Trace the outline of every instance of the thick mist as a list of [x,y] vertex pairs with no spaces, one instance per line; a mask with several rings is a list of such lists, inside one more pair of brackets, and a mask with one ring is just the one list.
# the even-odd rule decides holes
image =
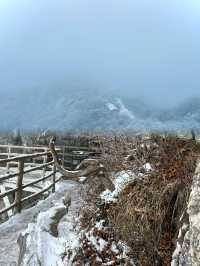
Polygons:
[[[176,0],[100,0],[45,0],[41,1],[31,0],[1,0],[0,5],[0,91],[9,91],[11,95],[14,90],[26,89],[30,90],[36,87],[50,86],[62,80],[82,80],[89,84],[95,84],[94,89],[99,86],[103,90],[109,90],[140,98],[160,107],[166,107],[175,105],[189,97],[200,96],[199,82],[200,52],[200,4],[195,0],[188,1]],[[88,86],[83,84],[81,90]]]

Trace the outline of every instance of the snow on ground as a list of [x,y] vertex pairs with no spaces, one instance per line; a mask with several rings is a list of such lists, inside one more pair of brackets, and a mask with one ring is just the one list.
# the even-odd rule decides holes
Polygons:
[[67,211],[68,207],[60,202],[56,202],[55,206],[48,210],[39,214],[35,223],[29,224],[27,229],[22,234],[25,239],[26,243],[26,251],[23,257],[21,266],[43,265],[41,266],[61,266],[68,265],[64,259],[66,255],[68,250],[72,248],[73,250],[79,247],[78,233],[75,229],[76,225],[74,218],[75,218],[74,214],[71,210]]
[[54,215],[60,211],[66,212],[66,207],[61,205],[60,206],[54,207],[47,211],[39,214],[36,223],[30,223],[27,229],[21,234],[26,240],[26,252],[23,258],[23,263],[20,264],[25,266],[32,265],[45,265],[52,266],[54,265],[63,266],[62,257],[65,252],[65,243],[64,239],[53,236],[50,232],[50,226],[53,220]]
[[129,255],[130,250],[126,244],[120,241],[115,242],[117,241],[111,239],[109,236],[110,235],[109,231],[109,227],[106,226],[106,221],[103,219],[94,224],[94,225],[85,235],[85,237],[83,243],[83,247],[84,247],[86,251],[85,252],[89,251],[91,258],[94,260],[92,264],[85,263],[85,265],[97,265],[94,263],[101,263],[100,265],[106,266],[111,265],[128,265],[133,266],[135,265],[133,261],[129,258],[128,253]]
[[[29,209],[23,210],[21,214],[17,214],[9,219],[8,221],[0,225],[0,264],[7,265],[8,266],[12,263],[17,263],[18,255],[19,251],[17,243],[17,239],[22,232],[27,229],[29,223],[29,231],[33,230],[34,226],[34,222],[37,222],[37,216],[40,220],[49,210],[49,209],[58,205],[62,204],[62,198],[67,192],[71,198],[71,206],[69,209],[68,215],[66,214],[63,218],[61,222],[58,227],[58,238],[59,236],[58,254],[61,249],[63,241],[66,242],[66,246],[77,245],[74,243],[75,233],[75,226],[76,218],[78,215],[81,204],[81,200],[80,193],[81,186],[76,183],[72,181],[60,181],[56,187],[56,193],[51,195],[46,199],[41,201],[35,206]],[[49,236],[46,239],[48,244],[50,244],[49,251],[53,249],[58,243],[56,239],[54,239],[56,241],[49,241],[53,239]],[[68,235],[68,239],[62,239],[62,235]],[[50,217],[52,213],[50,212],[48,216]],[[51,265],[45,264],[47,266]],[[49,243],[52,242],[52,244]]]
[[112,103],[108,102],[106,105],[109,110],[112,111],[119,109]]
[[126,187],[128,183],[134,180],[135,180],[136,176],[135,173],[129,170],[130,171],[122,171],[115,174],[112,180],[115,186],[115,190],[112,192],[109,190],[105,190],[101,195],[101,199],[106,201],[107,202],[112,202],[117,201],[117,198],[120,192]]
[[[89,229],[80,233],[80,240],[82,236],[82,240],[80,242],[84,258],[90,257],[90,263],[86,259],[83,265],[102,265],[106,266],[113,265],[135,265],[132,259],[129,258],[129,254],[130,250],[126,244],[120,241],[115,241],[115,239],[111,237],[112,231],[108,223],[107,218],[103,217],[99,220],[102,214],[100,208],[97,212],[97,219]],[[116,202],[119,194],[130,182],[134,181],[137,177],[134,172],[129,170],[130,171],[122,171],[114,174],[112,180],[115,186],[115,190],[112,192],[107,189],[100,195],[102,202],[111,203]],[[146,171],[150,170],[150,164],[146,166]]]
[[135,118],[135,117],[131,111],[127,109],[125,105],[124,104],[121,99],[119,99],[118,97],[117,102],[120,108],[120,114],[125,116],[132,120],[136,119]]
[[[126,244],[121,241],[117,241],[111,237],[109,237],[112,231],[108,225],[108,221],[106,221],[107,217],[103,217],[106,219],[97,220],[89,230],[85,234],[82,246],[87,256],[87,252],[94,260],[96,264],[98,262],[102,265],[106,266],[111,265],[135,265],[135,262],[131,258],[129,254],[130,253],[130,249]],[[129,171],[122,171],[114,174],[112,180],[115,186],[115,190],[113,192],[106,190],[100,194],[102,202],[109,204],[117,201],[119,195],[125,188],[129,183],[134,181],[137,178],[141,178],[145,175],[141,173],[136,175],[133,171],[127,170]],[[145,170],[145,174],[153,170],[152,166],[148,162],[141,167]],[[91,265],[89,264],[83,264],[86,265]],[[101,212],[99,208],[100,214]]]
[[[105,190],[101,195],[101,199],[109,203],[110,202],[116,202],[119,194],[127,185],[128,184],[133,181],[137,178],[140,178],[145,174],[141,173],[140,173],[136,175],[133,171],[129,170],[125,170],[127,171],[122,171],[115,174],[114,175],[112,179],[113,182],[115,186],[115,190],[112,192],[108,190]],[[142,168],[144,169],[145,173],[148,173],[152,171],[153,169],[150,163],[149,164],[148,162],[144,164]]]
[[[14,262],[17,263],[19,252],[17,241],[20,234],[23,236],[27,236],[27,247],[37,250],[38,258],[42,262],[41,266],[68,266],[73,265],[73,259],[80,247],[81,234],[79,230],[79,214],[83,201],[81,194],[82,185],[76,183],[72,181],[60,181],[56,186],[56,193],[41,201],[35,206],[29,209],[23,210],[21,214],[17,214],[9,219],[8,221],[0,225],[0,264],[9,265]],[[85,234],[88,243],[93,246],[98,255],[108,249],[111,254],[115,254],[120,260],[120,256],[126,257],[126,254],[128,249],[125,244],[121,243],[109,242],[102,237],[97,236],[97,232],[107,230],[103,220],[96,222],[91,230]],[[104,191],[101,195],[101,199],[107,203],[116,201],[119,194],[127,185],[131,181],[135,180],[136,176],[133,171],[121,171],[113,176],[113,181],[116,189],[112,192],[108,190]],[[71,206],[58,223],[56,236],[49,232],[50,225],[54,216],[56,211],[63,210],[66,208],[63,203],[63,198],[67,193],[71,198]],[[38,265],[40,264],[30,264],[25,256],[25,258],[23,266]],[[150,163],[143,166],[147,172],[151,170]]]
[[147,164],[144,164],[143,168],[148,172],[152,171],[153,169],[150,163],[145,163]]

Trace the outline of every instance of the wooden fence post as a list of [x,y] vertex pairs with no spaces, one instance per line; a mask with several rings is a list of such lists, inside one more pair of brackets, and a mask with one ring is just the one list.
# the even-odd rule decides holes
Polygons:
[[64,168],[65,160],[65,146],[63,146],[62,151],[63,155],[62,153],[62,165]]
[[[7,150],[8,156],[8,160],[11,156],[11,149],[10,145],[8,145]],[[7,171],[9,171],[9,161],[7,164]]]
[[15,210],[20,213],[21,211],[22,205],[21,207],[22,191],[22,186],[24,170],[24,162],[23,160],[19,160],[18,165],[18,170],[19,174],[17,178],[17,190],[15,194],[15,201],[16,205]]
[[56,177],[56,166],[54,162],[53,167],[53,173],[52,177],[53,181],[52,179],[53,184],[52,189],[52,193],[56,192],[55,191]]
[[[48,154],[44,155],[43,160],[43,164],[46,164],[48,160],[48,155],[46,155]],[[42,177],[45,177],[46,171],[46,167],[44,167],[42,173]],[[48,152],[48,149],[43,150],[46,152]],[[43,182],[44,184],[44,181]]]

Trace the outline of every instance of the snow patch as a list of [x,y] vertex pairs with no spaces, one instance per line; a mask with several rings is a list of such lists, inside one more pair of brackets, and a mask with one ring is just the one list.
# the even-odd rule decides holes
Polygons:
[[83,176],[79,177],[79,182],[83,183],[81,182],[83,182],[88,178],[86,177]]
[[121,115],[125,115],[126,116],[132,120],[136,119],[135,118],[135,117],[132,113],[132,112],[127,109],[121,100],[122,99],[117,99],[117,101],[119,105],[120,109],[120,113]]
[[145,163],[147,164],[143,164],[145,165],[143,166],[146,171],[149,172],[153,170],[153,169],[150,163]]
[[120,192],[126,187],[129,182],[134,180],[136,177],[135,173],[134,173],[131,171],[121,171],[114,176],[113,181],[115,188],[116,189],[112,192],[109,190],[108,189],[101,193],[101,199],[105,201],[106,202],[113,202],[117,201],[117,198]]
[[112,103],[108,102],[106,105],[109,110],[112,111],[119,109]]

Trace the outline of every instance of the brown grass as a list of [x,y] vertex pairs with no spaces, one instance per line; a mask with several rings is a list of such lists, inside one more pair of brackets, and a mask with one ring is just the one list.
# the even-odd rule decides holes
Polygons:
[[[192,180],[196,165],[196,160],[199,155],[200,147],[195,141],[180,139],[174,136],[168,136],[164,137],[158,136],[152,136],[148,147],[143,146],[144,151],[139,150],[137,160],[147,160],[152,164],[155,170],[150,174],[146,175],[143,179],[139,179],[128,186],[121,194],[118,202],[109,208],[108,215],[109,220],[115,231],[117,237],[127,242],[132,249],[133,256],[137,257],[143,266],[166,265],[170,265],[171,257],[174,247],[174,242],[180,223],[180,216],[185,213],[189,193]],[[137,146],[142,147],[138,143]]]
[[97,136],[96,138],[99,144],[100,149],[101,153],[101,159],[104,165],[108,171],[112,172],[116,172],[122,170],[126,170],[130,169],[132,170],[136,170],[140,167],[145,163],[145,156],[148,156],[148,152],[152,148],[148,146],[149,138],[144,139],[144,137],[133,135],[125,135],[105,135]]
[[[185,139],[181,139],[175,136],[169,135],[162,136],[154,135],[147,137],[118,135],[102,136],[95,136],[95,141],[101,149],[102,156],[101,158],[102,162],[109,172],[115,172],[125,170],[131,170],[135,173],[144,173],[143,178],[137,179],[128,185],[125,189],[119,196],[119,200],[114,204],[101,208],[101,217],[107,221],[112,228],[115,239],[125,241],[131,248],[131,254],[133,258],[137,258],[141,265],[146,266],[167,266],[171,264],[171,257],[174,249],[178,231],[181,225],[180,217],[187,218],[186,210],[192,179],[196,166],[196,162],[200,152],[200,145],[193,140]],[[98,196],[102,188],[97,186],[95,191],[87,191],[87,204],[82,210],[82,226],[87,229],[95,219],[98,208]],[[154,170],[149,173],[145,173],[143,165],[148,162],[152,165]]]

